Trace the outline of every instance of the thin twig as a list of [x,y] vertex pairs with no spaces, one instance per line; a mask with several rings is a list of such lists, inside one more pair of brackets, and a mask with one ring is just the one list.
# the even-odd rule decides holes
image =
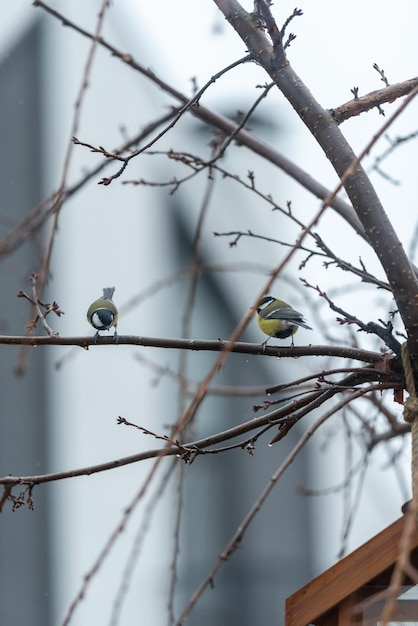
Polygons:
[[[171,438],[165,436],[160,438],[168,442],[169,447],[154,449],[132,455],[96,465],[79,468],[73,470],[56,472],[46,474],[26,476],[5,476],[0,478],[0,484],[5,486],[30,485],[38,485],[81,476],[89,476],[93,474],[111,470],[152,458],[158,458],[162,456],[182,456],[187,457],[187,453],[196,454],[206,454],[208,448],[257,430],[267,425],[269,429],[279,424],[286,425],[289,421],[292,425],[295,420],[301,419],[302,415],[298,412],[299,408],[315,402],[317,407],[341,391],[334,387],[329,394],[324,395],[324,390],[312,391],[310,396],[295,400],[279,410],[275,410],[261,416],[239,424],[239,425],[196,441],[181,444],[173,442]],[[393,383],[381,383],[367,387],[367,393],[375,389],[380,392],[393,388]],[[228,450],[240,448],[246,449],[248,441],[239,441],[236,445],[228,447]],[[214,449],[211,453],[218,453],[220,449]],[[138,427],[141,431],[147,432],[143,427]],[[148,434],[156,435],[148,430]],[[255,440],[253,435],[250,440]]]
[[132,579],[135,567],[138,563],[140,552],[147,533],[151,524],[155,510],[169,484],[170,479],[177,464],[177,459],[172,459],[165,472],[160,479],[159,486],[151,499],[145,508],[140,525],[132,543],[132,548],[121,576],[121,580],[114,599],[110,617],[109,626],[117,626],[125,597],[129,589]]
[[350,400],[345,398],[328,412],[325,413],[313,423],[299,440],[287,457],[283,463],[272,476],[260,495],[257,499],[220,555],[215,565],[193,594],[177,621],[175,626],[182,626],[188,616],[208,586],[213,585],[214,578],[223,565],[230,560],[231,557],[240,546],[245,534],[255,517],[285,471],[293,462],[301,450],[320,426],[339,410],[349,402],[364,395],[364,390],[359,390],[351,394]]
[[[241,129],[236,137],[240,143],[279,167],[317,197],[323,199],[329,196],[329,190],[282,154],[266,144],[246,130]],[[184,105],[188,104],[190,99],[166,82],[162,80],[152,71],[136,62],[131,55],[121,52],[101,37],[99,41],[101,46],[108,50],[112,56],[117,58],[152,81],[167,93]],[[218,128],[227,134],[234,132],[237,126],[235,122],[205,107],[199,105],[188,110],[194,115],[214,127]],[[361,224],[350,205],[343,200],[334,196],[330,202],[330,206],[342,216],[355,230],[361,237],[365,238],[364,230]],[[37,0],[34,4],[42,8],[56,18],[62,21],[64,25],[73,29],[84,37],[91,39],[93,35],[45,4],[41,0]]]

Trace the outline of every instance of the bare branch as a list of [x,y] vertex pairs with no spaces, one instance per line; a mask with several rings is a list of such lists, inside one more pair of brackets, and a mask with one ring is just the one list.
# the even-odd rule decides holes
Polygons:
[[352,117],[359,115],[385,103],[391,103],[400,98],[411,93],[418,85],[418,77],[416,77],[405,81],[379,90],[373,91],[363,96],[355,98],[342,105],[330,110],[331,115],[339,125]]
[[[216,575],[223,565],[230,560],[231,557],[241,545],[244,535],[253,521],[255,517],[275,487],[279,479],[296,458],[300,451],[323,423],[332,415],[346,404],[349,399],[345,398],[335,407],[330,412],[323,415],[313,423],[299,440],[282,464],[272,476],[267,484],[222,552],[213,568],[199,586],[176,622],[176,626],[182,626],[199,599],[207,588],[208,586],[213,585],[213,581]],[[353,393],[350,399],[352,400],[363,395],[363,391],[358,391]]]
[[[290,176],[296,180],[317,197],[322,200],[329,197],[330,193],[328,189],[285,156],[262,141],[246,130],[241,128],[236,137],[239,142],[277,166]],[[133,69],[139,72],[148,78],[183,105],[190,103],[189,98],[161,79],[152,71],[136,62],[131,55],[120,51],[100,37],[98,42],[114,56]],[[236,130],[237,124],[231,120],[199,104],[188,109],[190,113],[214,127],[218,128],[229,135]],[[364,238],[364,229],[350,205],[340,198],[333,197],[330,203],[331,207],[348,222],[357,233]],[[93,35],[72,22],[56,11],[49,7],[40,0],[35,5],[42,8],[56,18],[60,20],[68,27],[72,28],[83,36],[91,39]]]
[[[418,303],[418,281],[395,231],[386,214],[374,188],[360,163],[374,144],[418,93],[418,85],[412,90],[403,103],[357,157],[340,131],[331,114],[321,107],[291,66],[281,46],[277,44],[273,47],[260,29],[255,29],[250,16],[241,6],[237,0],[214,0],[217,5],[237,32],[257,61],[274,81],[316,139],[333,166],[341,182],[330,198],[324,202],[324,209],[340,188],[344,187],[365,230],[368,238],[385,271],[392,289],[400,314],[407,329],[409,352],[413,361],[418,361],[418,327],[416,323]],[[258,5],[267,3],[263,0],[258,0]]]

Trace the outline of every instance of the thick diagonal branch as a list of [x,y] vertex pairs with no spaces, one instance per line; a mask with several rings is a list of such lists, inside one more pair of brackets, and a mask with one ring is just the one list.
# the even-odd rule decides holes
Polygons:
[[410,354],[418,361],[418,283],[410,263],[373,187],[360,163],[356,162],[356,156],[329,111],[325,110],[315,99],[304,83],[289,64],[282,45],[276,41],[273,47],[260,24],[259,15],[270,11],[268,4],[263,0],[258,0],[257,5],[260,10],[257,17],[245,11],[237,0],[213,0],[244,42],[248,50],[274,81],[318,142],[340,178],[344,183],[344,187],[364,228],[368,239],[383,267],[393,291],[398,308],[408,333]]

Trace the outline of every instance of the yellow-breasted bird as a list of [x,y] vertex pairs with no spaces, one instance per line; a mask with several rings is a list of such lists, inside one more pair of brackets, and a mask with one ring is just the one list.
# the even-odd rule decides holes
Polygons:
[[118,311],[112,299],[115,288],[103,288],[103,295],[91,304],[87,312],[87,320],[96,330],[94,337],[94,342],[96,343],[99,336],[99,331],[104,330],[108,330],[113,326],[115,328],[113,338],[114,343],[118,342],[117,330],[118,318]]
[[302,314],[294,309],[284,301],[276,299],[270,296],[265,296],[259,302],[257,308],[258,315],[257,319],[260,329],[270,337],[262,344],[265,346],[271,337],[283,339],[291,336],[292,346],[294,345],[293,336],[297,331],[299,326],[312,330],[312,329],[306,322]]

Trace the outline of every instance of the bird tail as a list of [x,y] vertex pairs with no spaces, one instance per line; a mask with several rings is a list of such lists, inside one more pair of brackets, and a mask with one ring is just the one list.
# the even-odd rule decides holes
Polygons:
[[303,321],[299,320],[298,321],[294,320],[294,323],[306,329],[313,330],[303,319]]
[[115,288],[113,287],[111,288],[103,288],[103,297],[110,300],[112,299]]

